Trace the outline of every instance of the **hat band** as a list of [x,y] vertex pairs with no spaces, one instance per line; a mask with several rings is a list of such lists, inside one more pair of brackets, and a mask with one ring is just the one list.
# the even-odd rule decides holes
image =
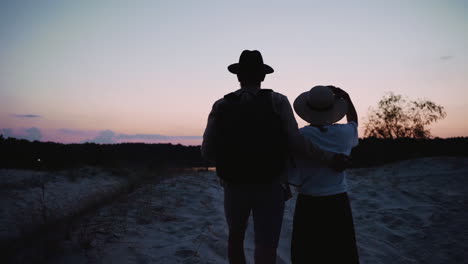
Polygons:
[[311,110],[319,112],[326,112],[332,109],[334,105],[335,104],[331,104],[325,107],[315,107],[310,104],[309,101],[306,101],[306,104]]

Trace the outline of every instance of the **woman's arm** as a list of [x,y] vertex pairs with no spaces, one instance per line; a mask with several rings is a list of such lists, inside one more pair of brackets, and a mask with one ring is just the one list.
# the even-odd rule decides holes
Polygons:
[[350,98],[349,94],[340,88],[332,86],[330,86],[336,97],[341,98],[342,98],[347,101],[348,105],[348,110],[346,115],[347,119],[347,122],[351,122],[352,121],[356,122],[357,125],[358,123],[358,118],[356,110]]
[[352,101],[347,93],[346,92],[347,97],[345,99],[348,103],[348,111],[346,117],[347,117],[347,121],[349,122],[353,121],[357,123],[355,124],[358,124],[358,118],[356,110],[352,102]]

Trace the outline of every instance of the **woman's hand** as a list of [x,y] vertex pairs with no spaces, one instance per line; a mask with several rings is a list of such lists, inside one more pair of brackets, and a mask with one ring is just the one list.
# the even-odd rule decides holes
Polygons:
[[337,98],[339,98],[348,99],[349,97],[348,93],[342,89],[338,87],[333,86],[329,86],[330,88],[333,92]]
[[358,118],[355,107],[354,106],[348,93],[340,88],[333,86],[329,86],[332,90],[335,95],[336,98],[342,98],[347,101],[348,105],[348,112],[346,113],[347,121],[349,122],[353,121],[357,123],[355,124],[358,124]]

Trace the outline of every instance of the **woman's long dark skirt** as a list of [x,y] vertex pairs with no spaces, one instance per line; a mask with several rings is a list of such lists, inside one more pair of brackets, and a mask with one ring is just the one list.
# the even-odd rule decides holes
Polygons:
[[299,194],[296,203],[293,224],[293,229],[291,245],[291,259],[294,264],[301,263],[305,263],[309,264],[314,263],[359,263],[358,250],[357,250],[353,220],[349,200],[346,192],[341,194],[326,196],[312,196]]

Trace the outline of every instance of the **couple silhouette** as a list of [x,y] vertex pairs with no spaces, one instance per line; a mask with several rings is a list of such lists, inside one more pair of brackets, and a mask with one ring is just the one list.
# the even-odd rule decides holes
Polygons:
[[[258,51],[243,50],[238,62],[227,66],[230,72],[237,75],[241,87],[215,102],[209,115],[207,125],[203,136],[202,149],[203,157],[215,163],[217,175],[224,189],[224,210],[229,231],[228,246],[228,259],[231,264],[246,263],[244,249],[244,241],[249,215],[253,216],[255,246],[254,263],[276,263],[277,251],[283,218],[285,202],[293,196],[289,186],[294,186],[298,192],[294,216],[291,244],[291,263],[359,263],[353,220],[347,193],[346,179],[344,170],[350,165],[348,158],[352,148],[358,144],[358,120],[355,108],[348,94],[342,89],[332,86],[316,86],[298,96],[293,105],[297,114],[310,125],[299,129],[287,97],[270,89],[262,89],[261,85],[266,75],[274,72],[273,68],[263,62],[262,54]],[[347,117],[347,124],[335,124],[345,116]]]

